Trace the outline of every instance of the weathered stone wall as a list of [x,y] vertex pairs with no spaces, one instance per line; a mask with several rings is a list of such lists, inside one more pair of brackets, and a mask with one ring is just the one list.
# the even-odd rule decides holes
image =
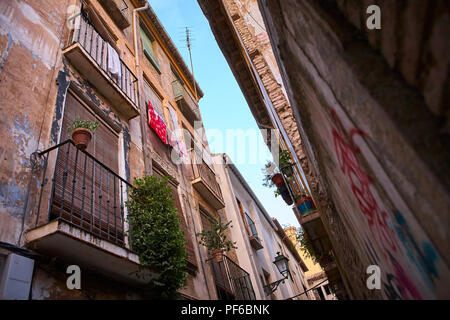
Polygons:
[[[353,298],[449,298],[448,264],[450,255],[448,244],[448,215],[450,204],[448,188],[448,136],[442,133],[442,122],[430,112],[436,105],[430,101],[440,101],[440,94],[412,87],[406,74],[414,55],[422,54],[418,69],[418,77],[427,77],[427,70],[436,70],[432,83],[439,89],[449,81],[435,69],[435,61],[446,69],[440,46],[448,46],[448,39],[442,39],[440,44],[435,44],[436,30],[445,30],[448,26],[447,12],[420,18],[418,24],[426,27],[422,36],[411,41],[428,44],[422,51],[416,47],[406,51],[404,46],[395,54],[393,63],[389,45],[382,45],[381,53],[371,48],[372,38],[386,40],[394,30],[361,32],[349,23],[334,1],[259,1],[266,23],[307,155],[324,189],[329,208],[322,217],[329,234]],[[408,14],[420,11],[418,2],[404,1],[404,8],[398,8],[395,32],[402,30],[402,41],[409,44],[415,26]],[[373,264],[380,266],[382,278],[381,290],[369,290],[365,287],[366,267]],[[342,3],[346,4],[344,14],[348,17],[364,17],[363,6],[355,5],[353,1],[338,1],[342,11]],[[381,5],[386,15],[382,23],[387,29],[392,20],[388,6]],[[436,54],[436,59],[427,60],[427,51]],[[392,69],[403,64],[401,76]],[[363,22],[350,21],[362,28]],[[440,3],[432,1],[434,7]],[[383,4],[389,1],[376,1]]]
[[[252,72],[259,77],[258,85],[264,97],[266,111],[275,113],[273,117],[283,139],[287,141],[290,152],[294,152],[301,169],[301,173],[307,184],[319,211],[323,214],[332,215],[334,210],[323,186],[319,180],[305,152],[306,148],[300,136],[299,130],[281,78],[281,74],[276,61],[264,24],[259,8],[256,0],[248,0],[243,2],[232,0],[225,0],[224,5],[232,20],[244,48],[248,55],[253,68]],[[345,246],[347,252],[355,251],[351,241],[342,229],[336,231],[337,225],[333,224],[334,232],[341,233],[341,241]],[[358,260],[353,259],[347,262],[350,268],[361,270],[359,276],[362,280],[366,274],[361,273],[363,268]],[[340,257],[350,256],[354,257],[357,255],[343,255],[339,248],[334,249],[340,265]],[[326,223],[325,227],[331,232],[330,225]],[[244,89],[244,94],[249,94]]]

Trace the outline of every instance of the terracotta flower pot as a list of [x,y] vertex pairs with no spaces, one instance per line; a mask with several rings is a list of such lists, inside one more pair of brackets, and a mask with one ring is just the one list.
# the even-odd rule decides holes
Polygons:
[[279,173],[278,173],[274,175],[271,179],[274,184],[278,186],[284,183],[284,181],[282,175]]
[[218,263],[223,261],[223,251],[219,249],[213,251],[213,255],[216,262],[218,262]]
[[74,142],[76,147],[81,150],[85,150],[87,147],[92,137],[92,133],[88,129],[84,128],[78,128],[72,131],[72,139]]

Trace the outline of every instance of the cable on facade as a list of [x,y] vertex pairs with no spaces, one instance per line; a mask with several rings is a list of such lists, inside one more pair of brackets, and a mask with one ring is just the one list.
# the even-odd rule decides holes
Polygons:
[[267,32],[265,27],[260,24],[252,15],[247,9],[243,3],[241,2],[243,1],[239,1],[242,7],[248,14],[257,24],[264,32]]
[[327,279],[326,279],[321,282],[317,284],[313,287],[299,294],[294,296],[287,299],[285,300],[291,300],[297,297],[307,293],[307,292],[317,288],[318,286],[327,281],[329,280]]

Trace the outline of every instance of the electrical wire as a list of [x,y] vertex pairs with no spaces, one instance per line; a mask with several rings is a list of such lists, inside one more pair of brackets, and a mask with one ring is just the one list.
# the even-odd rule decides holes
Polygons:
[[327,279],[326,279],[321,282],[317,284],[313,287],[299,294],[285,300],[290,300],[306,293],[312,290],[318,288],[316,287],[327,281],[329,280]]
[[267,32],[265,27],[260,24],[252,15],[247,9],[243,3],[241,2],[243,1],[239,1],[239,2],[244,10],[248,13],[248,14],[257,24],[264,32]]

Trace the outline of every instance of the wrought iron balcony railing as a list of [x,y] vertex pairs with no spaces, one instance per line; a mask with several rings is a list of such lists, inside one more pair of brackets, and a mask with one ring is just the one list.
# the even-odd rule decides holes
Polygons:
[[83,48],[96,63],[106,74],[110,80],[118,86],[122,93],[126,95],[136,106],[138,102],[137,78],[124,62],[119,57],[119,64],[120,74],[112,74],[108,68],[108,64],[111,58],[108,51],[108,43],[88,20],[83,15],[76,21],[79,21],[79,29],[78,26],[73,30],[69,45],[79,43]]
[[56,219],[62,220],[96,236],[123,247],[131,247],[130,237],[127,245],[126,237],[125,204],[131,186],[128,182],[87,152],[77,149],[71,139],[66,141],[39,153],[41,161],[39,166],[43,175],[39,177],[40,187],[35,226],[42,225]]
[[255,293],[251,281],[249,273],[243,269],[231,259],[224,255],[222,262],[217,262],[214,258],[207,260],[211,265],[213,271],[214,279],[217,288],[219,299],[224,300],[228,299],[239,300],[256,300]]

